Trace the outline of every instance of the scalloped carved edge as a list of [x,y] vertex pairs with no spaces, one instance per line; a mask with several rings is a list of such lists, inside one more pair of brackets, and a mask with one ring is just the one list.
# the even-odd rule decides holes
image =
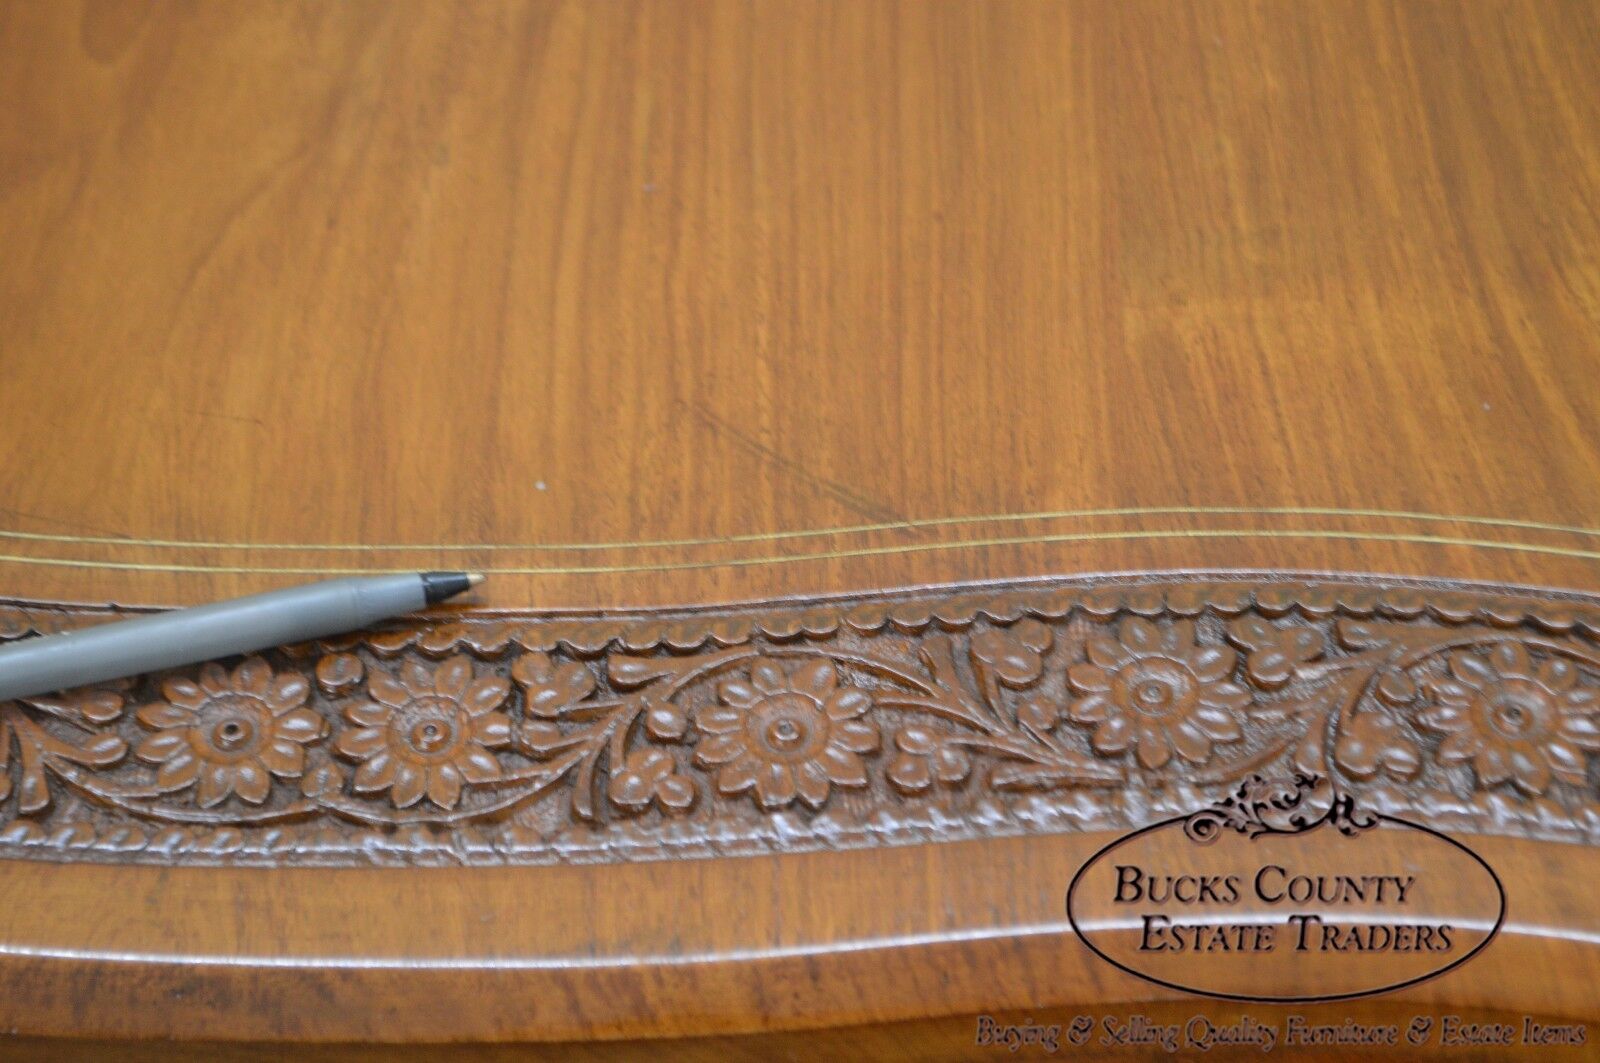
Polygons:
[[[1049,581],[858,595],[818,601],[590,615],[479,611],[427,618],[251,657],[0,706],[0,855],[129,862],[310,865],[587,862],[864,847],[1003,835],[1131,828],[1218,801],[1256,774],[1316,774],[1374,811],[1420,813],[1441,829],[1600,842],[1600,598],[1408,579],[1140,578]],[[121,615],[95,607],[0,601],[0,640],[50,632]]]

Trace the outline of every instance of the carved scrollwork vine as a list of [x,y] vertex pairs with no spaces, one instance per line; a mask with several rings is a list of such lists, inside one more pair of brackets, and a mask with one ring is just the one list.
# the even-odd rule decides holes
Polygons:
[[[814,606],[746,607],[585,620],[496,613],[414,624],[0,706],[0,851],[93,859],[232,860],[265,863],[544,862],[838,847],[1022,832],[1128,828],[1217,801],[1218,819],[1196,830],[1271,824],[1276,804],[1252,779],[1301,776],[1374,809],[1424,811],[1446,828],[1600,837],[1594,757],[1600,750],[1600,606],[1574,594],[1538,598],[1395,583],[1179,582],[1087,585],[1061,582],[926,595],[878,595]],[[20,604],[0,607],[0,638],[96,621],[95,610]]]

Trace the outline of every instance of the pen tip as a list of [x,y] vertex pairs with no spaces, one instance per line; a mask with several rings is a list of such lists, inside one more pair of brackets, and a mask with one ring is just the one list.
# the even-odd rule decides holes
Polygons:
[[425,604],[433,605],[467,591],[482,582],[484,577],[480,574],[460,572],[425,572],[418,574],[421,580]]

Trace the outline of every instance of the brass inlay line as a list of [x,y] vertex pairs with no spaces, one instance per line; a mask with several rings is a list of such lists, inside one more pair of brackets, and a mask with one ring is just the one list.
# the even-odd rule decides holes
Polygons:
[[1174,506],[1068,510],[946,517],[726,536],[585,543],[526,543],[522,544],[418,543],[258,543],[36,533],[0,529],[0,538],[61,544],[133,546],[151,548],[238,550],[335,551],[399,551],[422,552],[455,551],[590,551],[713,546],[981,524],[1128,516],[1200,515],[1368,517],[1510,528],[1600,537],[1600,528],[1478,516],[1460,516],[1411,511],[1317,507],[1276,507]]
[[[1310,529],[1198,529],[1192,530],[1107,532],[992,538],[748,558],[655,564],[582,566],[482,567],[483,572],[510,575],[589,575],[647,573],[772,565],[983,547],[1122,540],[1254,538],[1302,538],[1443,545],[1542,554],[1600,561],[1600,551],[1440,536],[1327,531]],[[258,567],[82,561],[69,559],[0,555],[0,561],[31,565],[174,573],[298,575],[353,575],[413,571],[409,569],[383,569],[336,567]]]

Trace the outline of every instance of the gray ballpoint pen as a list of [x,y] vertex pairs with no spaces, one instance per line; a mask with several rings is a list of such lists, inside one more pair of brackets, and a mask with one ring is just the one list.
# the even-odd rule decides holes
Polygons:
[[360,629],[379,620],[424,608],[460,593],[483,581],[481,574],[459,572],[428,572],[333,580],[116,622],[61,634],[22,640],[0,649],[0,702]]

